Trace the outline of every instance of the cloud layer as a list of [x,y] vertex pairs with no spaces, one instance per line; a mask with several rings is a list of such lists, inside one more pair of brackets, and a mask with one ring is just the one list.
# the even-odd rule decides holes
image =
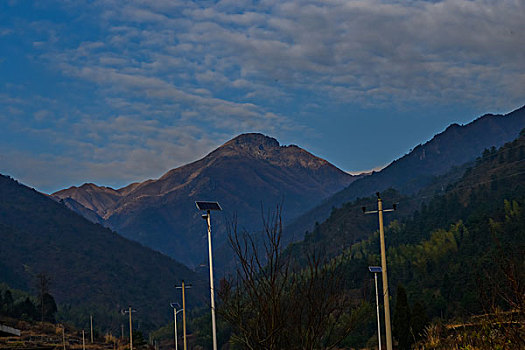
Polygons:
[[[10,47],[20,49],[23,60],[55,93],[16,78],[6,80],[0,91],[0,118],[12,138],[27,135],[31,142],[0,143],[5,150],[1,160],[14,174],[44,189],[95,179],[114,185],[159,175],[168,169],[196,159],[238,132],[260,131],[290,140],[323,138],[315,124],[324,122],[323,110],[331,110],[343,119],[349,108],[411,108],[417,110],[447,106],[473,110],[505,110],[523,103],[525,88],[524,1],[359,1],[355,0],[291,1],[174,1],[58,0],[45,6],[35,2],[24,16],[15,10],[23,5],[16,1],[4,6],[10,19],[0,29],[0,38],[10,39]],[[56,174],[59,165],[65,173]]]

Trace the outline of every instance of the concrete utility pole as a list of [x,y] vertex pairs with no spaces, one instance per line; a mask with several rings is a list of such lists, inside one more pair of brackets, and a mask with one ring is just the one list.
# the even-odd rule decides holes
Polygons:
[[122,314],[124,314],[128,313],[129,315],[129,326],[130,344],[130,350],[133,350],[133,346],[132,331],[132,313],[135,312],[136,312],[136,310],[132,310],[131,306],[129,306],[128,310],[122,310]]
[[182,291],[182,300],[183,306],[182,304],[183,318],[183,338],[184,350],[187,350],[187,345],[186,326],[186,316],[185,297],[185,289],[191,288],[192,284],[186,286],[184,281],[182,281],[181,286],[176,286],[177,289],[181,289]]
[[93,317],[94,316],[90,315],[90,331],[91,341],[92,345],[94,341],[93,332]]
[[383,285],[384,306],[385,318],[385,322],[386,340],[387,350],[392,350],[392,343],[391,324],[389,302],[389,294],[387,272],[386,253],[384,232],[383,221],[383,212],[388,212],[393,211],[397,209],[395,203],[392,209],[383,209],[382,204],[382,200],[379,192],[376,193],[378,200],[378,211],[366,211],[366,207],[362,207],[364,213],[367,214],[378,213],[379,219],[380,242],[381,256],[382,279]]
[[65,327],[66,326],[62,325],[63,345],[63,350],[66,350],[65,337]]

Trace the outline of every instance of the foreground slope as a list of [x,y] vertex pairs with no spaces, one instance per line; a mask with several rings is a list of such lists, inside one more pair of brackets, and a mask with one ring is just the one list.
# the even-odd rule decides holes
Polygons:
[[[39,273],[46,273],[52,279],[52,292],[58,302],[82,306],[94,305],[116,311],[131,304],[140,312],[141,316],[156,324],[168,320],[170,316],[169,302],[176,298],[174,285],[182,280],[196,280],[196,274],[186,267],[164,255],[122,237],[108,229],[92,223],[41,193],[22,185],[8,177],[0,175],[0,281],[5,282],[13,287],[30,291],[35,284],[35,276]],[[194,297],[205,295],[205,291],[195,290]]]
[[[227,221],[232,220],[237,213],[238,226],[250,229],[261,228],[261,207],[268,209],[282,203],[284,207],[283,215],[286,221],[294,218],[352,182],[355,178],[323,160],[296,146],[281,146],[275,139],[259,134],[243,134],[229,141],[202,159],[190,164],[171,170],[159,179],[133,184],[118,190],[89,184],[60,191],[52,195],[63,200],[70,200],[85,207],[90,215],[96,214],[100,221],[127,237],[174,257],[188,265],[196,265],[206,260],[207,248],[204,223],[195,207],[194,200],[218,200],[225,211],[213,216],[215,245],[219,248],[227,241]],[[219,265],[231,258],[226,254],[217,256]],[[82,214],[88,216],[85,210]]]
[[496,115],[488,114],[462,126],[455,123],[423,145],[419,145],[406,155],[392,163],[382,170],[357,180],[316,207],[302,215],[286,228],[286,232],[300,234],[312,230],[315,222],[322,222],[327,218],[334,207],[340,207],[343,203],[351,201],[359,197],[364,197],[389,188],[393,188],[405,194],[411,194],[416,192],[433,181],[434,177],[445,174],[452,168],[473,160],[486,148],[499,147],[505,143],[515,139],[525,126],[525,106],[505,115]]

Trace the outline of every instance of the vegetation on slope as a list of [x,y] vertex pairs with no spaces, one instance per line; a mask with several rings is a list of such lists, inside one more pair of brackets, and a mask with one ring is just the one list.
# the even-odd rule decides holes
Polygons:
[[[177,300],[174,285],[182,280],[191,281],[196,278],[196,274],[184,266],[161,254],[122,237],[106,228],[90,222],[49,198],[5,176],[0,176],[0,235],[2,242],[0,246],[0,279],[14,288],[31,291],[36,274],[43,273],[51,278],[53,294],[58,303],[72,305],[60,311],[78,323],[86,322],[90,314],[95,314],[99,322],[105,322],[108,328],[118,331],[123,318],[119,313],[121,309],[130,305],[137,309],[137,319],[143,318],[142,327],[151,328],[171,318],[169,302]],[[195,290],[187,302],[194,304],[202,300],[205,291]]]

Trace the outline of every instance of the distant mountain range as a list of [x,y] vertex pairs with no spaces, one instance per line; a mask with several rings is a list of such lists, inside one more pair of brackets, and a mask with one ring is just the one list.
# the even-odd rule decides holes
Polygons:
[[[236,220],[239,227],[250,230],[262,229],[262,213],[283,204],[283,220],[291,220],[313,207],[321,201],[350,184],[358,177],[347,174],[326,161],[294,145],[282,146],[273,138],[254,133],[241,135],[229,141],[200,160],[169,171],[159,179],[132,184],[120,189],[115,189],[88,184],[59,191],[52,195],[70,208],[92,221],[108,226],[127,237],[175,258],[192,267],[207,261],[207,246],[205,232],[205,224],[195,206],[194,200],[218,200],[224,209],[223,213],[214,213],[212,217],[214,244],[219,251],[227,241],[228,221]],[[217,255],[218,265],[227,264],[232,257],[224,251]]]
[[[516,138],[525,126],[525,106],[505,115],[499,115],[487,114],[465,125],[452,124],[443,132],[434,136],[431,140],[422,145],[419,145],[406,155],[395,161],[382,170],[357,180],[344,189],[327,199],[319,205],[303,214],[284,229],[288,235],[294,234],[296,238],[307,231],[312,231],[316,222],[320,223],[327,219],[333,208],[339,207],[344,203],[352,201],[360,197],[364,197],[389,188],[393,188],[405,194],[410,194],[414,193],[431,183],[435,178],[448,172],[453,168],[474,160],[487,148],[498,147]],[[462,174],[458,173],[448,181],[456,180]]]
[[[44,195],[17,182],[9,177],[0,174],[0,280],[15,288],[31,291],[36,287],[36,274],[43,273],[51,278],[51,292],[59,303],[65,303],[83,307],[94,312],[103,308],[117,314],[121,308],[131,305],[140,312],[141,317],[158,326],[169,320],[171,315],[169,302],[180,300],[179,295],[174,287],[182,280],[197,283],[199,279],[195,273],[182,264],[156,251],[124,238],[108,229],[91,222]],[[195,288],[188,302],[202,304],[207,296],[205,288]]]

